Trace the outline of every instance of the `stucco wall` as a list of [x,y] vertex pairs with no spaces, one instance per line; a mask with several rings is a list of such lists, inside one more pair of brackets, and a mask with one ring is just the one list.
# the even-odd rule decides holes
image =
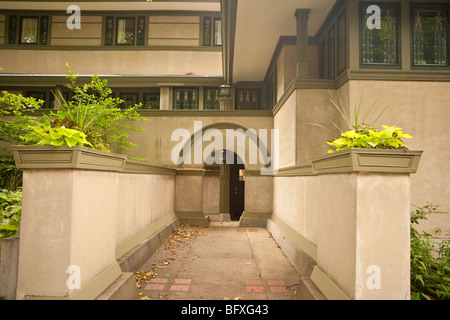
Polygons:
[[[377,124],[378,128],[384,125],[395,125],[403,129],[407,133],[413,136],[413,139],[405,139],[406,145],[411,149],[424,150],[418,172],[411,177],[411,204],[419,206],[424,205],[426,201],[441,205],[441,211],[450,212],[450,180],[448,176],[450,169],[450,163],[447,159],[450,155],[450,114],[449,110],[450,92],[450,82],[383,81],[349,81],[350,94],[350,104],[352,111],[355,103],[359,103],[362,94],[364,108],[370,107],[378,98],[381,106],[390,105]],[[428,221],[420,222],[430,233],[436,228],[442,229],[445,236],[446,230],[450,230],[450,215],[435,215]]]

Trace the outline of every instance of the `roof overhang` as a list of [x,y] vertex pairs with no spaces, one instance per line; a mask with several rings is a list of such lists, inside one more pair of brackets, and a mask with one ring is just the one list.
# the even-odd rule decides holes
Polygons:
[[65,11],[71,5],[78,5],[82,10],[91,11],[138,11],[142,10],[153,11],[199,11],[218,12],[220,9],[220,0],[153,0],[150,2],[143,0],[117,0],[113,1],[109,0],[76,0],[72,1],[62,0],[43,1],[17,0],[12,1],[0,1],[0,9],[9,10],[16,10],[19,8],[29,10],[58,10]]
[[327,16],[335,4],[337,0],[281,0],[277,1],[271,0],[222,0],[222,14],[225,24],[231,24],[224,27],[224,74],[227,82],[231,84],[246,81],[257,82],[263,81],[280,37],[285,36],[297,36],[297,20],[295,16],[296,9],[310,9],[308,32],[311,37],[315,36]]

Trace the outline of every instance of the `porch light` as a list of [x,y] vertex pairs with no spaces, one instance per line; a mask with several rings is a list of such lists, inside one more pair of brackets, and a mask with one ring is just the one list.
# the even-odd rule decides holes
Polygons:
[[230,98],[231,96],[231,87],[228,85],[224,85],[220,86],[220,97],[223,98]]

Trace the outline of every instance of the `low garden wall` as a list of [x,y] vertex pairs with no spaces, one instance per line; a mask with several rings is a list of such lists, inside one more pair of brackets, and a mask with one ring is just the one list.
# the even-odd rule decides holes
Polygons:
[[159,233],[176,223],[174,203],[175,181],[176,170],[168,168],[147,166],[136,162],[129,162],[124,155],[110,154],[82,147],[66,148],[52,148],[26,147],[14,150],[17,166],[24,169],[23,184],[23,198],[18,266],[17,299],[95,299],[105,292],[111,284],[123,281],[133,282],[133,294],[137,295],[132,268],[141,266],[144,261],[136,261],[129,257],[129,253],[145,245],[145,241],[157,237],[160,245]]
[[378,300],[383,299],[406,300],[410,299],[410,174],[416,172],[421,151],[381,151],[377,152],[365,151],[357,152],[353,150],[340,152],[313,161],[311,166],[283,169],[274,179],[274,211],[267,227],[302,277],[297,293],[299,299],[331,299]]

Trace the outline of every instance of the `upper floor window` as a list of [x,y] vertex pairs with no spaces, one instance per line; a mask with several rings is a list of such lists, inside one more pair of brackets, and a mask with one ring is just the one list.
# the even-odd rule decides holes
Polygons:
[[181,110],[186,110],[199,109],[198,99],[199,95],[199,92],[197,88],[174,88],[174,109]]
[[260,90],[256,89],[237,89],[236,92],[236,110],[257,110],[261,109],[260,100]]
[[450,53],[449,24],[449,11],[448,7],[442,6],[437,6],[412,4],[412,26],[413,66],[449,66],[450,62],[449,51]]
[[107,16],[105,23],[105,32],[104,39],[105,45],[114,45],[112,44],[129,46],[140,45],[145,45],[146,30],[145,26],[146,24],[146,20],[144,16],[134,17],[117,17]]
[[203,18],[203,46],[222,46],[222,30],[221,19],[217,17],[214,17],[208,16]]
[[220,108],[220,89],[218,88],[207,88],[205,89],[204,108],[206,110],[219,110]]
[[49,16],[26,16],[8,15],[8,44],[47,45],[48,43],[49,21]]
[[[360,20],[361,46],[361,64],[364,66],[399,66],[399,37],[400,15],[400,8],[398,4],[379,3],[375,6],[380,9],[380,12],[372,13],[367,9],[375,3],[361,3]],[[370,25],[379,13],[380,24],[377,26]]]

